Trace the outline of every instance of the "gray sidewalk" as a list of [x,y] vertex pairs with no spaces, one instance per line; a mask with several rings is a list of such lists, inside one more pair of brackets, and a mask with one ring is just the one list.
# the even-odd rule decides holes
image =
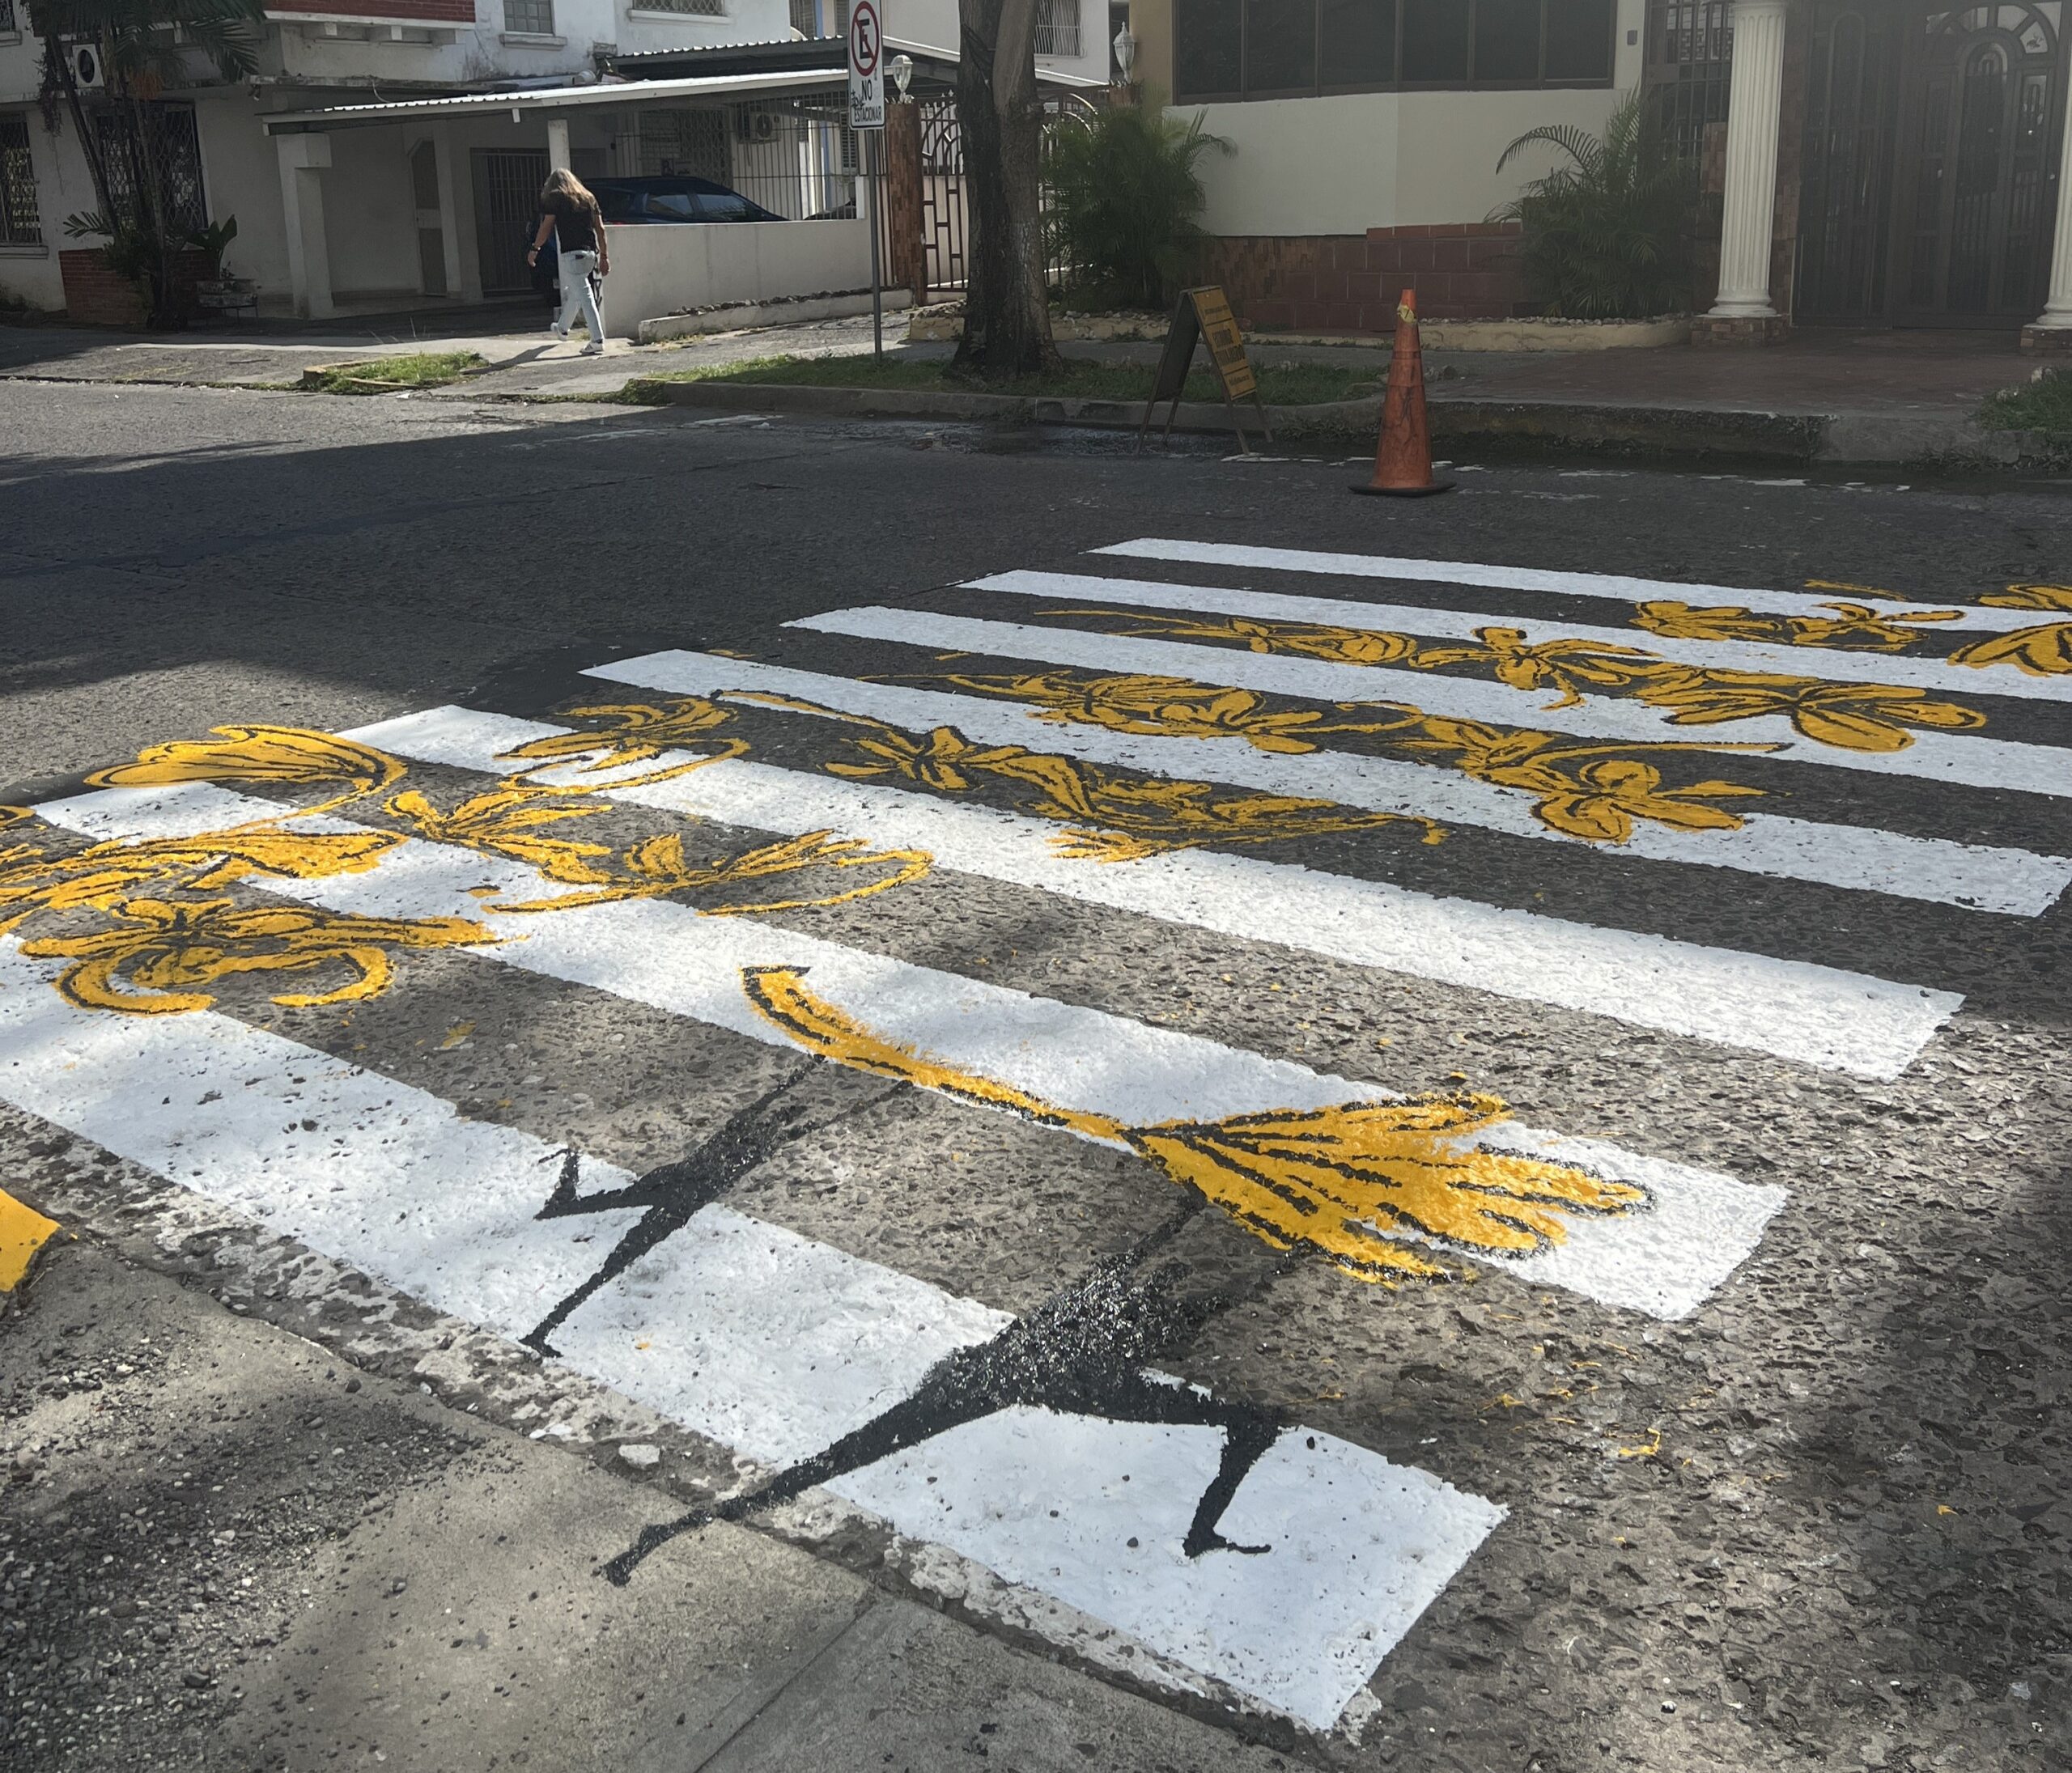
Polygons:
[[618,1459],[495,1426],[273,1326],[237,1315],[197,1288],[85,1243],[53,1245],[17,1304],[0,1301],[0,1661],[12,1672],[0,1704],[0,1737],[74,1767],[309,1768],[341,1757],[410,1773],[526,1767],[563,1773],[845,1773],[862,1767],[949,1770],[988,1757],[1027,1773],[1270,1773],[1285,1758],[1003,1644],[764,1533],[725,1525],[676,1539],[622,1590],[597,1573],[600,1559],[681,1506]]
[[[1435,440],[1452,450],[1515,443],[1558,450],[1689,456],[1735,454],[1806,463],[2010,466],[2050,454],[2042,440],[1980,427],[1975,415],[1989,393],[2027,380],[2033,366],[2016,354],[2011,335],[1930,332],[1859,333],[1807,330],[1781,346],[1743,350],[1690,346],[1587,352],[1430,352],[1425,360]],[[631,380],[775,355],[851,355],[871,350],[871,322],[860,318],[745,330],[644,347],[614,340],[601,361],[537,329],[418,339],[343,327],[335,333],[146,338],[62,328],[0,328],[0,377],[288,388],[309,367],[429,349],[477,351],[490,370],[411,398],[597,399],[617,395]],[[1265,334],[1250,341],[1257,362],[1336,365],[1385,375],[1386,345],[1282,341]],[[983,393],[906,396],[885,409],[953,419],[1029,418],[1030,410],[996,406]],[[1109,362],[1155,362],[1158,344],[1068,342],[1066,355]],[[887,349],[906,358],[946,359],[949,345],[902,343],[903,321],[888,318]],[[1373,426],[1365,408],[1329,416],[1327,426],[1363,436]],[[816,397],[796,392],[769,409],[813,411]],[[830,413],[860,409],[852,395],[822,401]],[[1220,410],[1202,422],[1220,428]]]

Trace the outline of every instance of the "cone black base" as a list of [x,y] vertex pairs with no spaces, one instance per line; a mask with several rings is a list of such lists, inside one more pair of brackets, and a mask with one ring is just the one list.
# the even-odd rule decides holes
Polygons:
[[1450,480],[1441,480],[1424,486],[1407,487],[1383,487],[1362,483],[1352,483],[1350,489],[1356,493],[1376,497],[1418,498],[1432,496],[1455,490],[1457,483]]

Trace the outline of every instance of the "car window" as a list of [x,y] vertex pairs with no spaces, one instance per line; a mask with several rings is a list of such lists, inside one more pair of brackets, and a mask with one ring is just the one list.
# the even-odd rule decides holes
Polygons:
[[607,189],[597,193],[601,213],[607,220],[618,220],[635,213],[636,207],[635,193],[624,190]]
[[698,218],[694,206],[694,199],[687,194],[678,193],[650,193],[646,200],[646,213],[656,217],[672,220],[689,221]]
[[703,220],[732,222],[749,219],[753,209],[746,199],[734,193],[701,193],[697,200],[699,217]]

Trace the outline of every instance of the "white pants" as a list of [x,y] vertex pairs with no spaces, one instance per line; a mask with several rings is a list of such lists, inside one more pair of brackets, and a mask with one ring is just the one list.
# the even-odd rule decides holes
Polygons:
[[555,326],[565,334],[570,330],[579,308],[585,321],[592,344],[601,347],[605,337],[604,324],[599,303],[589,278],[599,260],[597,252],[587,251],[572,251],[559,254],[559,278],[562,301]]

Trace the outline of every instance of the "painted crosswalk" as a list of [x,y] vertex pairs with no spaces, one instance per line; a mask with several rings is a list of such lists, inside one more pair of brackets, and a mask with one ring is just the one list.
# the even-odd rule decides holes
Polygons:
[[[628,1581],[667,1536],[830,1495],[918,1544],[1140,1649],[1142,1678],[1331,1731],[1385,1656],[1505,1525],[1441,1437],[1409,1462],[1305,1423],[1301,1400],[1206,1385],[1192,1352],[1204,1327],[1313,1271],[1364,1313],[1447,1279],[1560,1296],[1605,1319],[1683,1320],[1745,1273],[1787,1199],[1777,1186],[1686,1162],[1672,1139],[1523,1122],[1467,1072],[1413,1096],[1248,1037],[1161,1025],[1147,972],[1204,941],[1236,976],[1306,963],[1532,1008],[1552,1050],[1645,1030],[1678,1071],[1898,1077],[1964,1007],[1946,945],[2051,915],[2067,886],[2066,678],[2027,638],[2051,604],[1921,606],[1857,589],[1765,592],[1527,569],[1147,540],[932,593],[927,606],[834,609],[770,634],[767,657],[674,650],[591,660],[522,701],[431,707],[339,734],[250,726],[171,739],[65,795],[0,813],[0,1098],[655,1409],[745,1461],[740,1489],[652,1528],[606,1564]],[[701,1102],[694,1149],[642,1132],[574,1139],[516,1092],[492,1111],[427,1088],[423,1058],[367,1007],[435,988],[461,1002],[524,989],[544,1016],[644,1018],[654,1088]],[[852,1222],[758,1178],[839,1159],[843,1139],[906,1104],[921,1217],[959,1224],[1008,1183],[962,1156],[1027,1139],[1043,1173],[1085,1177],[1098,1230],[1030,1205],[1017,1297],[865,1247]],[[1140,958],[1068,990],[994,981],[941,909],[983,901],[1016,927],[1068,905]],[[1246,573],[1243,587],[1123,576],[1145,565]],[[1926,796],[1917,814],[1879,785],[1835,795],[1837,764]],[[2024,664],[1961,656],[1980,634],[2015,640]],[[1961,797],[1999,795],[1982,825]]]

